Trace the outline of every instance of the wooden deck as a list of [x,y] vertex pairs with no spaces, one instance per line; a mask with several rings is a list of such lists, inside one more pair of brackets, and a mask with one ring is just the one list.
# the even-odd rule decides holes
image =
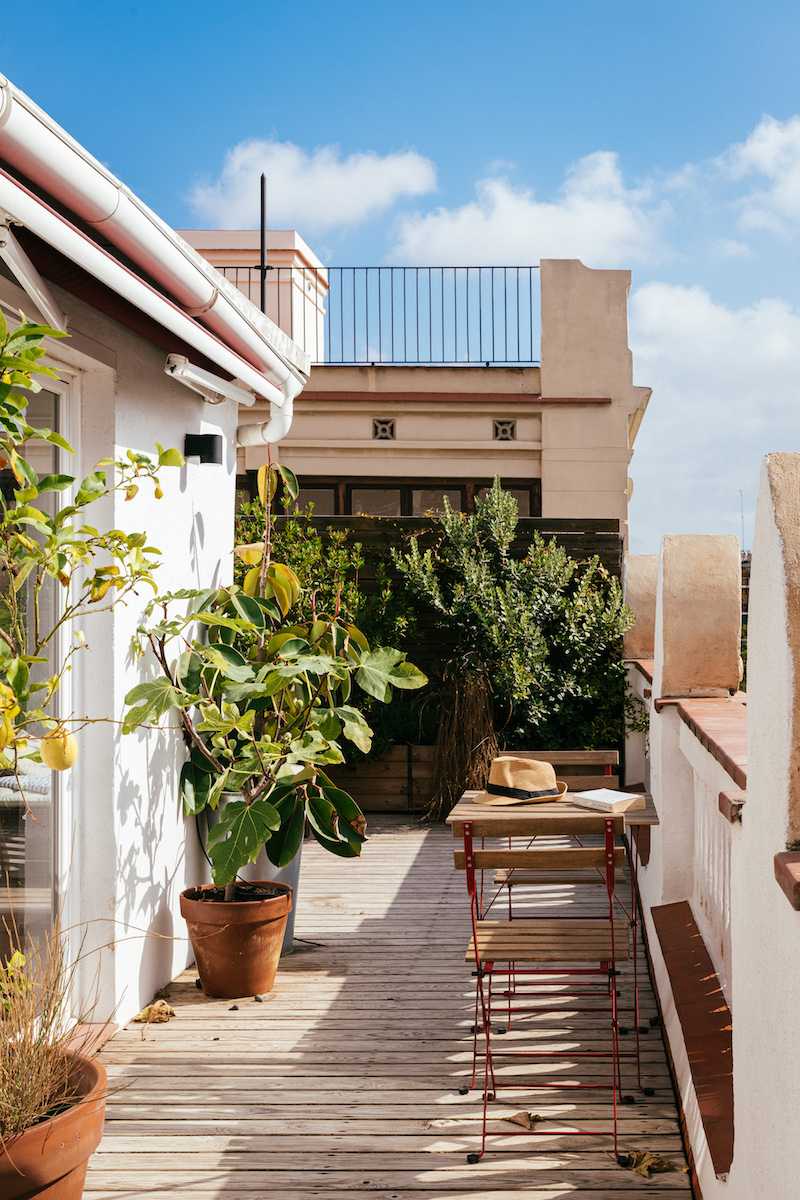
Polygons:
[[[121,1029],[104,1051],[112,1086],[105,1137],[91,1164],[88,1200],[146,1196],[151,1200],[251,1200],[268,1195],[294,1200],[341,1196],[388,1200],[503,1200],[636,1200],[662,1193],[675,1200],[691,1197],[688,1176],[678,1170],[646,1181],[615,1164],[606,1138],[520,1137],[506,1139],[478,1165],[467,1165],[464,1155],[477,1144],[478,1095],[458,1096],[458,1088],[469,1079],[473,984],[464,961],[468,922],[463,875],[452,868],[453,838],[448,830],[419,828],[402,818],[375,820],[362,860],[336,860],[312,843],[305,845],[297,934],[306,940],[302,950],[284,962],[275,991],[263,1000],[206,1001],[189,971],[170,989],[177,1016],[167,1025]],[[659,1030],[643,1037],[647,1081],[656,1095],[622,1111],[622,1147],[656,1151],[684,1167],[677,1113]],[[503,1091],[492,1108],[497,1122],[522,1109],[591,1127],[607,1127],[608,1106],[593,1093],[528,1087]],[[556,986],[563,1010],[555,1015],[522,1018],[527,1028],[498,1039],[508,1046],[521,1037],[575,1050],[605,1046],[604,1017],[571,1011],[569,993]],[[568,887],[542,888],[535,903],[553,914],[589,903]],[[608,1069],[577,1058],[558,1067],[565,1084]],[[535,1081],[535,1066],[504,1067],[501,1074]],[[645,997],[645,1017],[656,1010],[648,987]]]

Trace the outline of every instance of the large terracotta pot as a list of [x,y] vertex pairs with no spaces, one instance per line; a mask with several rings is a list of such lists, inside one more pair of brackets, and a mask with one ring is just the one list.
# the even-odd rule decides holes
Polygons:
[[261,880],[250,882],[254,886],[262,886],[277,894],[264,899],[226,901],[207,898],[221,890],[211,884],[188,889],[180,897],[181,912],[186,921],[203,990],[210,997],[231,999],[268,993],[273,987],[288,915],[292,906],[292,889],[286,884]]
[[9,1142],[0,1152],[0,1196],[5,1200],[80,1200],[83,1194],[88,1161],[100,1142],[103,1129],[107,1083],[106,1071],[100,1062],[74,1055],[76,1079],[82,1100],[66,1111],[29,1129]]

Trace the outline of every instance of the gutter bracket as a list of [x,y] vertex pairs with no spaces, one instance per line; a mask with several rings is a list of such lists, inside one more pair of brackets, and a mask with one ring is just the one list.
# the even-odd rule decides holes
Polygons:
[[17,239],[12,229],[12,225],[22,226],[17,220],[0,208],[0,257],[31,300],[47,323],[63,332],[67,330],[67,320],[66,316],[54,297],[48,285],[38,271]]

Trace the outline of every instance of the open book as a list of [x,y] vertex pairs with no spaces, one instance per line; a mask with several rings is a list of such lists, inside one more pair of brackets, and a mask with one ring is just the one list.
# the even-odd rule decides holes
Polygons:
[[565,798],[571,803],[579,807],[610,813],[622,813],[647,807],[645,795],[638,793],[628,793],[606,788],[599,788],[570,794]]

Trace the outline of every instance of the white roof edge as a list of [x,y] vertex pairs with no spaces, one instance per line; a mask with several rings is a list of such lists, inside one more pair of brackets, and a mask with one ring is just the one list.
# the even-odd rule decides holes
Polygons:
[[277,387],[283,395],[296,395],[308,379],[312,358],[224,278],[209,263],[149,207],[4,75],[0,75],[0,153],[10,166],[42,188],[97,231],[170,294],[188,317],[203,323],[235,355],[265,377],[267,393]]
[[26,187],[0,167],[0,210],[130,303],[260,397],[279,408],[292,399],[303,386],[294,376],[289,374],[283,387],[269,380],[265,374],[243,359],[174,302],[136,274]]

